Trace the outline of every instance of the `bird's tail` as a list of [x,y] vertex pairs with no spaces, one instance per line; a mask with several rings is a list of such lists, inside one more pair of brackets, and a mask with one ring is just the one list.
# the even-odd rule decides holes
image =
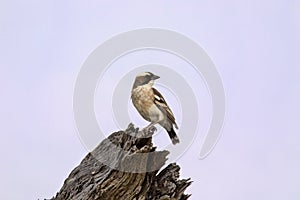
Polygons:
[[173,145],[177,145],[175,144],[179,143],[179,139],[177,135],[176,134],[176,133],[173,128],[173,126],[170,131],[167,131],[171,140],[172,140]]

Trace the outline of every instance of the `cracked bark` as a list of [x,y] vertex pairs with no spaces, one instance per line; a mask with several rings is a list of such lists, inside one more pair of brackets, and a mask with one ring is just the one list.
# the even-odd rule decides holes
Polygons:
[[183,193],[191,183],[190,179],[185,179],[179,180],[179,175],[180,167],[174,163],[170,164],[162,170],[161,169],[164,165],[167,159],[168,151],[156,151],[156,147],[153,147],[152,141],[152,137],[144,138],[136,137],[140,134],[152,135],[155,130],[149,129],[147,133],[134,128],[133,124],[129,124],[128,128],[124,131],[119,131],[111,134],[108,138],[103,140],[95,149],[84,158],[80,164],[72,171],[60,190],[52,200],[66,200],[70,199],[87,200],[101,200],[99,199],[124,200],[186,200],[191,196]]

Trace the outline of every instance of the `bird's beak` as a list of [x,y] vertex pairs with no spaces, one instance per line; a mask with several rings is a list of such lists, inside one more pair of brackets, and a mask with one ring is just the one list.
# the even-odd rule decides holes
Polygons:
[[152,75],[151,79],[154,80],[161,78],[160,77],[156,75]]

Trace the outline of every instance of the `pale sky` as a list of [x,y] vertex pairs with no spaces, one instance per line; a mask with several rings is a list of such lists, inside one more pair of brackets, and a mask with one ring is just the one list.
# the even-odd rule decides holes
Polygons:
[[[92,51],[105,41],[117,34],[139,28],[155,27],[177,31],[196,41],[206,52],[214,62],[223,81],[226,95],[226,117],[221,138],[212,153],[202,161],[198,159],[200,148],[205,134],[201,131],[191,146],[177,162],[181,167],[181,178],[192,177],[193,183],[187,192],[192,194],[191,200],[264,200],[268,199],[277,200],[287,199],[296,200],[300,199],[300,108],[299,104],[300,100],[300,1],[267,0],[191,1],[186,2],[166,0],[162,1],[93,1],[11,1],[0,2],[0,90],[1,94],[0,107],[1,134],[0,147],[2,154],[0,176],[0,199],[22,200],[50,198],[56,194],[73,168],[77,166],[88,152],[79,138],[74,120],[72,102],[75,81],[82,65]],[[200,130],[205,130],[211,114],[210,103],[202,79],[198,77],[190,77],[191,87],[199,92],[200,101]],[[150,52],[149,57],[143,58],[136,54],[118,63],[143,64],[149,62],[163,63],[173,65],[175,70],[182,70],[176,59]],[[175,101],[170,94],[169,100],[176,115],[181,113]],[[130,114],[137,124],[143,122],[131,109]],[[101,124],[101,114],[96,103],[95,111]],[[155,145],[165,145],[168,141],[154,140]],[[109,79],[111,86],[116,85],[117,76]],[[163,133],[157,138],[168,139]],[[107,126],[107,131],[112,131],[111,126]],[[118,71],[117,62],[113,70]]]

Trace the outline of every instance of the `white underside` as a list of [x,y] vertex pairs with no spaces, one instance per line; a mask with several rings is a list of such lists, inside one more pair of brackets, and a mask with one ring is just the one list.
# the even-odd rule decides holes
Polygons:
[[149,113],[150,115],[151,122],[158,122],[163,120],[164,118],[164,116],[161,110],[154,104],[150,107]]

